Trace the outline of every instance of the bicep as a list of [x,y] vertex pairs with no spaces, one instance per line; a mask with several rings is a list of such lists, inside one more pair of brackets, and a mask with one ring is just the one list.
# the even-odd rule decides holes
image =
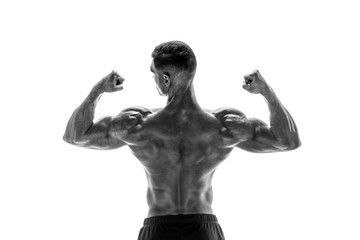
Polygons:
[[94,149],[105,150],[109,150],[118,148],[124,146],[125,144],[121,139],[117,138],[115,133],[113,130],[112,126],[115,120],[111,117],[104,117],[95,123],[89,128],[85,134],[84,139],[78,145],[88,148]]
[[251,127],[252,133],[251,137],[246,140],[246,141],[241,142],[236,146],[242,149],[250,152],[261,153],[265,153],[282,151],[282,150],[277,143],[277,141],[273,134],[271,130],[267,125],[267,124],[262,121],[261,120],[252,118],[253,119],[248,119],[249,124]]

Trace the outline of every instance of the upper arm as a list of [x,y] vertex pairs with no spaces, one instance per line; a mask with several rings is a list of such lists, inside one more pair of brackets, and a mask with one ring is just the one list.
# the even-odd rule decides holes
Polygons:
[[76,145],[89,148],[96,149],[106,150],[115,149],[126,145],[126,143],[116,136],[115,130],[113,126],[117,124],[118,120],[112,117],[104,117],[91,125],[91,126],[86,132],[81,140],[76,143]]
[[129,144],[134,145],[142,144],[144,140],[144,137],[142,133],[143,127],[144,122],[147,116],[153,112],[145,107],[136,106],[136,107],[127,108],[114,117],[105,117],[101,119],[97,122],[93,124],[85,134],[84,138],[78,145],[85,147],[96,149],[115,149]]
[[249,125],[252,133],[251,136],[246,140],[241,142],[236,146],[242,149],[251,152],[259,153],[276,152],[285,150],[277,140],[272,133],[271,128],[267,126],[267,124],[258,119],[252,118],[247,120]]
[[236,146],[246,151],[260,153],[281,151],[284,150],[279,143],[272,133],[271,128],[267,126],[264,122],[258,119],[252,118],[248,119],[244,113],[236,109],[230,108],[220,108],[212,112],[212,114],[221,121],[222,127],[222,133],[224,140],[224,146],[231,147]]

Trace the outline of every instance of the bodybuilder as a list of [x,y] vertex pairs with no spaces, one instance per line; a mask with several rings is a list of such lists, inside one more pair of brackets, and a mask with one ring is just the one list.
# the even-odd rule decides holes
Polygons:
[[94,113],[97,102],[104,92],[115,92],[123,89],[124,79],[115,70],[98,82],[84,101],[75,111],[69,121],[64,136],[65,141],[76,146],[97,149],[114,149],[127,145],[135,156],[143,165],[148,182],[147,199],[149,210],[138,237],[139,240],[196,240],[209,239],[218,240],[225,238],[211,207],[213,195],[211,180],[216,169],[227,157],[234,148],[257,153],[289,151],[300,147],[300,142],[296,125],[289,113],[283,106],[269,85],[257,70],[245,76],[243,87],[248,92],[261,95],[266,99],[270,113],[270,127],[259,119],[248,118],[241,111],[231,108],[222,108],[212,111],[202,109],[197,102],[193,87],[193,81],[196,70],[196,58],[190,47],[183,42],[172,41],[161,44],[154,49],[150,69],[153,73],[159,94],[168,98],[166,106],[160,109],[148,109],[144,107],[131,107],[112,117],[105,117],[94,123]]

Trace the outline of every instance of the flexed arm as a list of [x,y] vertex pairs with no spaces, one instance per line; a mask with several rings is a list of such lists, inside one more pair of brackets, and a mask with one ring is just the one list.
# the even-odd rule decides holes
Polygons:
[[263,95],[267,102],[270,113],[270,127],[261,121],[256,119],[249,119],[249,123],[251,124],[253,131],[253,137],[249,141],[245,141],[239,144],[238,147],[251,151],[277,151],[292,150],[298,148],[301,144],[301,143],[296,125],[292,117],[282,104],[275,94],[273,90],[257,70],[243,78],[245,78],[243,88],[251,93]]
[[248,119],[242,112],[232,109],[220,109],[216,115],[222,122],[225,128],[223,132],[228,138],[227,142],[234,142],[234,144],[229,146],[236,146],[247,151],[260,153],[267,152],[289,151],[298,148],[301,144],[297,128],[295,123],[289,112],[285,108],[277,97],[272,89],[258,71],[257,71],[245,76],[243,88],[253,94],[260,94],[264,96],[268,105],[270,113],[270,127],[266,125],[263,121],[253,118]]
[[113,123],[113,118],[110,117],[106,117],[100,120],[96,123],[93,123],[96,105],[101,96],[105,92],[115,92],[123,89],[122,84],[125,80],[115,71],[113,71],[105,77],[94,86],[90,93],[79,107],[73,113],[67,125],[63,139],[67,142],[74,145],[100,149],[112,149],[120,147],[125,144],[121,139],[114,137],[111,133],[111,126]]

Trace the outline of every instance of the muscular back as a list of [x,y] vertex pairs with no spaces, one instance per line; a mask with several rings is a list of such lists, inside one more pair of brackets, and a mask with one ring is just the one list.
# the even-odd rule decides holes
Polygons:
[[165,72],[157,71],[153,63],[151,68],[154,73],[154,78],[160,93],[168,96],[168,104],[163,110],[153,112],[143,107],[127,108],[115,117],[105,117],[95,123],[93,122],[96,103],[103,92],[113,92],[121,90],[124,79],[114,71],[99,82],[80,106],[73,113],[67,125],[64,136],[64,140],[69,143],[78,146],[96,149],[115,149],[125,145],[129,146],[133,153],[143,165],[148,179],[148,196],[149,212],[147,216],[195,213],[211,213],[212,193],[211,180],[216,168],[228,155],[235,146],[250,152],[271,152],[288,151],[298,148],[301,144],[295,122],[258,71],[246,76],[243,88],[252,93],[260,93],[266,98],[270,111],[270,127],[258,119],[247,119],[243,113],[234,109],[220,109],[210,113],[201,109],[196,101],[192,85],[192,75]]
[[211,207],[212,195],[211,179],[217,166],[225,159],[232,149],[226,146],[227,142],[221,131],[222,125],[220,121],[212,115],[202,110],[184,110],[177,112],[170,112],[164,109],[145,117],[143,124],[143,130],[139,139],[147,139],[141,144],[130,144],[129,146],[134,154],[144,166],[148,181],[148,191],[147,198],[149,206],[149,211],[148,216],[174,214],[181,214],[201,212],[205,212],[212,213]]

